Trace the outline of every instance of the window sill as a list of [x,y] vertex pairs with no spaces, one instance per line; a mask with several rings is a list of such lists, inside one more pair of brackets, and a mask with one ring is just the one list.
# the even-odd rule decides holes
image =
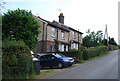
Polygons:
[[62,40],[66,40],[64,39],[66,38],[62,39]]
[[55,38],[55,36],[51,35],[52,38]]

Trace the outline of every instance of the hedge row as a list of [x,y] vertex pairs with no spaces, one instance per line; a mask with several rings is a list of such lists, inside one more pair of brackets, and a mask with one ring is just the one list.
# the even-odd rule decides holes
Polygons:
[[107,50],[105,46],[97,46],[99,47],[89,48],[88,48],[83,51],[82,58],[84,60],[88,60],[86,59],[92,58],[96,56],[98,56],[106,52]]
[[[80,50],[72,50],[67,52],[57,52],[57,53],[61,53],[64,54],[65,56],[72,57],[76,58],[77,61],[79,59],[79,60],[86,60],[90,58],[92,58],[96,56],[98,56],[105,53],[107,50],[105,46],[92,47],[92,48],[84,48],[84,49],[82,49],[82,50],[80,49]],[[56,53],[56,52],[55,53]]]
[[4,40],[2,46],[2,73],[3,77],[1,78],[6,79],[11,79],[20,78],[21,80],[21,76],[23,78],[25,78],[29,76],[30,73],[31,75],[33,64],[32,65],[32,60],[31,56],[30,51],[23,42],[19,41],[20,42],[15,41],[11,41],[7,40],[9,41]]

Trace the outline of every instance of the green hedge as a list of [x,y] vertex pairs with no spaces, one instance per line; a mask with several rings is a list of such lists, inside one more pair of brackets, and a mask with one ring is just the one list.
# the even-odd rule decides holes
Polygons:
[[3,79],[12,79],[21,78],[19,79],[23,78],[23,79],[28,77],[29,75],[30,73],[31,75],[33,65],[32,63],[32,59],[30,51],[22,41],[18,41],[18,42],[14,40],[15,41],[11,40],[13,41],[8,40],[4,40],[2,46],[2,71]]
[[78,59],[81,60],[86,60],[90,58],[92,58],[96,56],[98,56],[105,53],[107,51],[106,46],[99,46],[95,47],[87,48],[83,47],[78,50],[71,50],[67,52],[54,52],[57,53],[61,53],[65,55],[66,56],[71,57],[75,57],[76,59],[75,58],[76,62]]
[[84,50],[82,55],[84,56],[82,56],[83,60],[88,60],[86,59],[92,58],[96,56],[98,56],[106,52],[107,50],[105,46],[97,46],[99,47],[88,48]]

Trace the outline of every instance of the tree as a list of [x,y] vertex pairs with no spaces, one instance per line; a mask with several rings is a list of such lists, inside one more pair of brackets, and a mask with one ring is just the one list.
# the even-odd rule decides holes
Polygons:
[[103,45],[107,46],[107,39],[103,39],[102,42]]
[[114,39],[115,38],[110,38],[109,36],[109,44],[117,46],[117,44]]
[[92,47],[97,46],[102,44],[102,38],[103,34],[101,30],[100,32],[100,30],[95,33],[93,30],[91,33],[89,28],[86,33],[89,35],[86,35],[83,39],[83,45],[87,47]]
[[8,38],[18,40],[23,40],[27,46],[31,49],[32,49],[36,46],[37,42],[37,38],[40,31],[39,29],[40,25],[31,12],[31,11],[24,10],[20,10],[19,8],[16,10],[10,11],[10,10],[6,13],[4,13],[4,15],[2,19],[3,24],[1,25],[3,25],[2,30],[2,35],[3,39]]

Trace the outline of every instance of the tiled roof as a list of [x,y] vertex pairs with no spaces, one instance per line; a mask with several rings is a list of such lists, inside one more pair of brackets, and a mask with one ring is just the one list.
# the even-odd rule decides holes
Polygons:
[[39,17],[37,17],[38,21],[39,19],[48,23],[48,25],[50,25],[57,28],[61,29],[68,32],[71,30],[75,31],[81,34],[83,34],[83,33],[72,28],[68,26],[63,24],[56,21],[51,22],[46,20]]

